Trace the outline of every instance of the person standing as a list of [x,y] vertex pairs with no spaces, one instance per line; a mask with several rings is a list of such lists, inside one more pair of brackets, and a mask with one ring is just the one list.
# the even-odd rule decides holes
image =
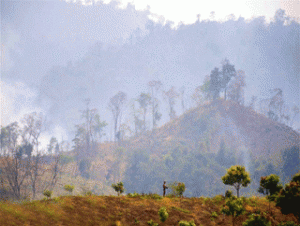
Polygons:
[[166,192],[166,188],[167,190],[168,188],[166,185],[166,181],[164,181],[163,188],[163,197],[165,197]]

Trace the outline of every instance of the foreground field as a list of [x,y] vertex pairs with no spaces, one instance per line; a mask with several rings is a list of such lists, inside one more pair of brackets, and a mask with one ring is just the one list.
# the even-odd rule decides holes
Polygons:
[[[223,196],[217,196],[213,198],[171,198],[167,197],[163,198],[157,195],[148,195],[132,197],[124,196],[95,196],[67,196],[46,200],[18,203],[0,202],[0,225],[36,225],[40,226],[45,225],[73,225],[99,225],[103,226],[114,225],[148,225],[148,221],[152,220],[160,225],[178,225],[179,220],[184,220],[188,221],[193,220],[197,226],[232,225],[232,218],[221,213],[221,210],[225,203]],[[235,226],[241,225],[251,214],[256,213],[263,215],[275,226],[282,222],[293,221],[299,223],[293,215],[283,215],[278,208],[276,208],[272,202],[269,210],[269,202],[263,198],[253,197],[244,199],[245,214],[236,218]],[[162,206],[166,207],[169,217],[164,223],[160,222],[158,211]]]

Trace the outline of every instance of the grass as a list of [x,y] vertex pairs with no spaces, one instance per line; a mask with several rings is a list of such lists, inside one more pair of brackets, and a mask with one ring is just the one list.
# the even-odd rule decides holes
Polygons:
[[[118,225],[122,226],[127,225],[148,225],[148,221],[152,220],[161,226],[174,225],[178,225],[178,221],[189,221],[193,220],[197,226],[201,225],[205,226],[218,225],[231,226],[231,217],[220,214],[220,210],[226,201],[219,196],[212,198],[182,198],[181,201],[171,198],[145,197],[145,200],[138,197],[133,198],[126,196],[99,196],[93,195],[91,196],[68,196],[55,198],[47,200],[40,200],[29,202],[12,203],[10,202],[0,202],[0,225],[66,225],[70,225],[74,226],[79,225]],[[265,198],[252,197],[245,199],[245,204],[246,213],[236,219],[236,226],[241,226],[250,214],[260,212],[265,215],[275,226],[282,222],[293,221],[299,224],[293,215],[284,215],[271,202],[272,214],[268,213],[269,203]],[[162,206],[166,207],[169,217],[163,224],[159,219],[158,211]]]

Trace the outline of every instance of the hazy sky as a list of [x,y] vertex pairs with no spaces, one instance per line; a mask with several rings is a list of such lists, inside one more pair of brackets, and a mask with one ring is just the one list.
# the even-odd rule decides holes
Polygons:
[[[192,24],[197,20],[197,15],[200,14],[200,20],[212,19],[211,11],[215,11],[214,20],[224,21],[230,14],[234,14],[236,18],[243,17],[247,19],[264,15],[267,21],[272,17],[279,8],[285,9],[287,16],[295,17],[300,15],[300,0],[292,0],[271,1],[267,0],[235,0],[219,1],[215,0],[203,1],[198,0],[172,1],[153,0],[149,1],[141,0],[130,1],[124,0],[108,4],[111,1],[104,1],[105,4],[99,4],[85,7],[77,3],[68,4],[62,0],[38,0],[24,1],[1,0],[1,79],[0,84],[1,116],[0,124],[6,125],[11,122],[18,120],[25,114],[35,111],[47,113],[51,105],[47,100],[37,103],[42,79],[52,74],[48,72],[58,66],[67,67],[68,63],[86,62],[95,57],[89,54],[97,42],[112,44],[122,44],[138,28],[144,30],[149,18],[161,22],[166,20],[174,22],[175,26],[179,23]],[[254,82],[249,81],[248,92],[260,95],[261,90],[270,90],[261,86],[272,86],[272,82],[265,83],[260,81],[266,76],[255,76],[256,71],[246,71],[249,80],[256,78]],[[239,67],[238,60],[242,59],[234,52],[230,53],[230,48],[224,51],[224,56],[209,55],[211,59],[207,59],[208,68],[205,72],[206,74],[214,67],[221,57],[228,57]],[[290,85],[296,86],[294,81],[299,81],[299,76],[295,74],[292,80],[283,83],[284,78],[277,78],[277,83],[283,85],[284,91],[291,91]],[[206,40],[203,45],[203,49],[212,49],[219,47]],[[259,73],[275,77],[265,64]],[[240,48],[241,55],[246,58],[253,54],[245,49]],[[128,66],[132,59],[136,59],[138,65],[142,65],[141,59],[130,56],[128,62],[124,61]],[[65,131],[57,125],[54,130],[61,131],[58,137],[65,136]],[[147,81],[142,80],[144,87],[138,86],[136,92],[142,92]],[[265,58],[265,53],[261,53],[258,47],[255,51]],[[178,87],[182,85],[182,80],[178,80],[178,84],[170,84]],[[178,74],[183,74],[180,70],[186,70],[186,68],[178,68]],[[182,44],[178,41],[176,48],[180,49]],[[157,35],[163,39],[163,31]],[[130,2],[136,7],[126,6]],[[110,58],[100,51],[104,58]],[[297,94],[287,94],[294,98]],[[149,50],[154,49],[149,43]],[[94,1],[83,1],[87,4]],[[189,40],[183,36],[181,40]],[[139,50],[133,50],[134,55]],[[170,81],[175,80],[171,75]],[[291,100],[296,102],[300,98]],[[100,106],[107,106],[106,102]],[[115,65],[113,61],[109,66]],[[124,70],[129,69],[123,65]],[[108,99],[103,93],[102,97]],[[128,81],[133,78],[128,76]],[[213,45],[207,48],[208,44]],[[202,77],[198,79],[203,81]],[[174,55],[174,59],[178,56]]]
[[[237,17],[241,16],[248,19],[252,17],[265,16],[267,21],[273,16],[276,10],[280,8],[285,10],[287,15],[291,17],[295,17],[299,18],[300,12],[300,0],[226,0],[211,0],[207,1],[191,0],[180,1],[168,0],[128,0],[120,0],[121,6],[125,7],[127,3],[131,3],[135,5],[137,10],[143,10],[150,6],[150,12],[154,14],[152,19],[157,19],[161,14],[167,20],[173,21],[176,25],[180,22],[187,24],[193,23],[197,19],[197,15],[201,14],[200,20],[209,18],[212,11],[216,13],[215,20],[225,20],[229,14],[233,14]],[[104,3],[111,2],[106,0]],[[88,1],[82,0],[84,2]]]

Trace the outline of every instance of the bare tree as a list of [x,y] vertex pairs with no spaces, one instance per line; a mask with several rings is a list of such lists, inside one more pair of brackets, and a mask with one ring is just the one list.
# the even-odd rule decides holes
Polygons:
[[115,141],[116,141],[118,134],[118,123],[122,124],[121,123],[121,115],[125,101],[126,101],[127,95],[123,92],[119,91],[116,95],[111,98],[110,97],[109,108],[111,110],[113,117],[114,125],[114,129]]
[[165,100],[168,102],[170,111],[169,112],[170,120],[174,119],[176,117],[176,113],[174,108],[175,102],[175,101],[179,96],[179,95],[175,89],[175,87],[171,87],[171,89],[165,92],[164,93]]
[[143,113],[143,131],[146,131],[147,127],[146,129],[146,116],[148,108],[149,104],[150,106],[151,101],[151,97],[150,95],[145,93],[141,93],[138,98],[137,101],[138,102]]
[[246,86],[245,77],[245,72],[242,70],[238,70],[235,78],[234,81],[231,82],[228,88],[228,99],[232,100],[241,105],[244,105],[244,87]]
[[26,178],[29,174],[29,161],[23,159],[23,151],[22,147],[18,143],[20,136],[20,129],[17,122],[1,128],[1,145],[2,155],[0,159],[1,163],[0,165],[3,179],[7,181],[9,186],[13,192],[14,198],[19,199],[21,198],[22,193],[21,193],[24,182]]
[[157,124],[157,120],[159,120],[161,116],[159,112],[158,114],[158,101],[156,97],[157,92],[162,88],[162,82],[153,80],[149,82],[148,85],[150,87],[151,91],[151,96],[152,112],[152,116],[153,128],[156,128]]

